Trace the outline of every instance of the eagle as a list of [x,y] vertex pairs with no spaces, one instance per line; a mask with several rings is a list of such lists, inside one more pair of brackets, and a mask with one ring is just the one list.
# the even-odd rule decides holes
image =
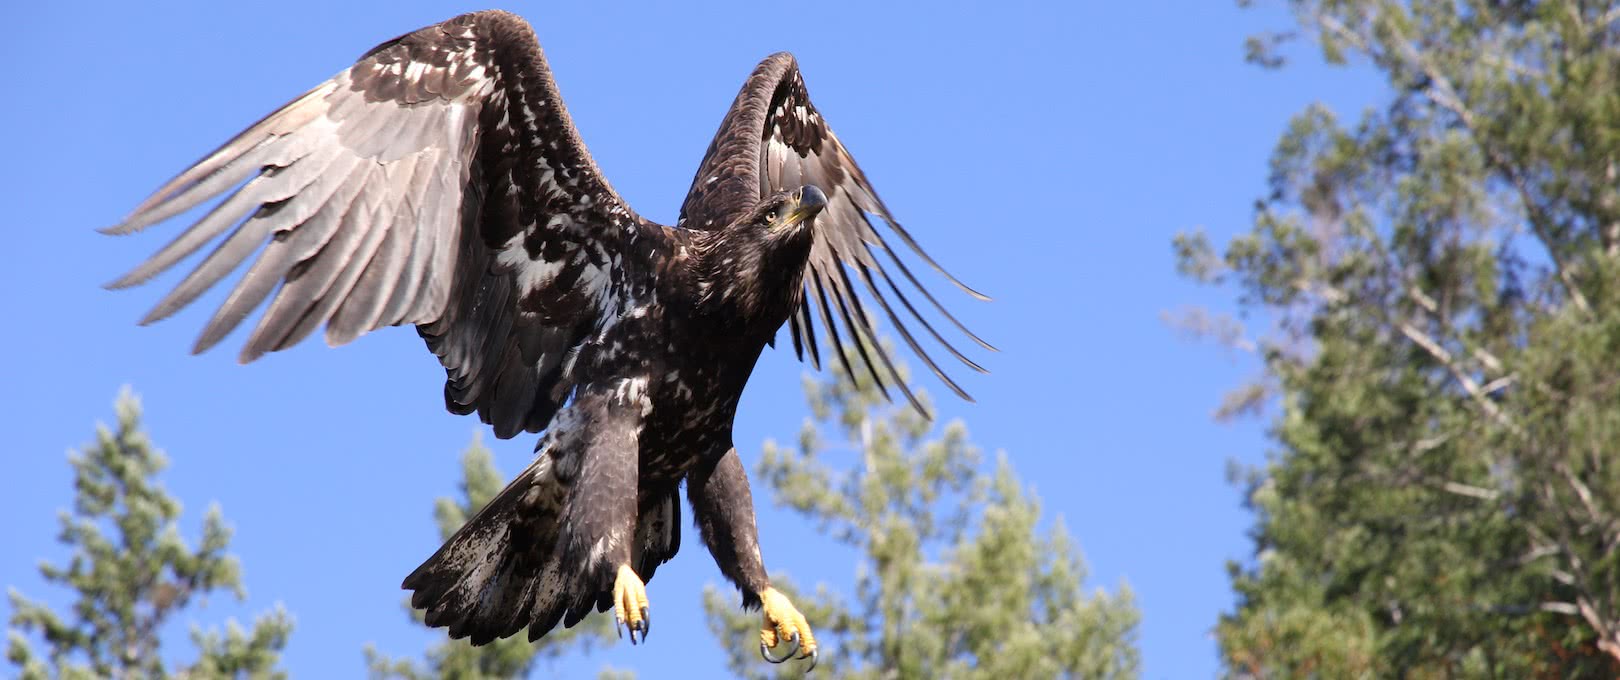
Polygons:
[[902,289],[913,289],[973,343],[992,351],[926,290],[890,244],[895,237],[932,269],[974,298],[989,299],[945,272],[895,219],[810,99],[794,58],[785,52],[768,56],[749,75],[702,159],[673,227],[640,217],[612,188],[577,135],[531,26],[513,14],[487,10],[456,17],[377,45],[351,66],[262,119],[162,186],[107,233],[134,233],[222,196],[211,210],[109,288],[139,285],[215,241],[213,250],[144,317],[142,325],[169,317],[251,260],[195,343],[195,353],[212,348],[269,300],[242,348],[242,363],[293,346],[324,325],[326,342],[336,347],[381,327],[412,324],[447,371],[443,398],[449,412],[478,415],[501,438],[540,433],[533,462],[402,582],[428,624],[478,645],[526,630],[530,640],[609,608],[634,644],[651,630],[646,582],[680,548],[682,483],[702,541],[749,608],[762,610],[761,654],[772,663],[819,656],[812,629],[794,604],[771,585],[762,559],[747,476],[731,439],[739,398],[762,351],[787,323],[797,357],[821,369],[818,323],[830,345],[825,351],[853,381],[859,368],[887,394],[889,384],[923,410],[873,328],[878,313],[947,388],[971,399],[918,343],[899,310],[967,368],[984,371],[931,326]]

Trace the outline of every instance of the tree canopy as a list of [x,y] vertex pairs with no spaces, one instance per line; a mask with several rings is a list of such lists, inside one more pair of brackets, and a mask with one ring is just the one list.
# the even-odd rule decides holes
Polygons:
[[[201,537],[193,549],[178,528],[182,505],[155,480],[168,461],[142,430],[140,401],[127,391],[116,401],[117,427],[98,426],[95,442],[69,456],[74,474],[73,511],[61,513],[59,541],[73,551],[66,564],[41,564],[40,572],[46,582],[67,588],[77,597],[65,614],[12,590],[9,594],[12,610],[7,657],[24,680],[55,678],[279,678],[278,659],[292,628],[291,618],[280,607],[259,617],[249,628],[229,620],[224,630],[194,628],[190,636],[198,654],[193,662],[171,669],[160,652],[174,643],[160,638],[162,624],[214,591],[228,591],[245,598],[239,562],[227,552],[231,533],[218,506],[211,507],[202,524]],[[35,636],[44,640],[43,655],[35,646]]]
[[1234,677],[1611,677],[1620,672],[1620,469],[1611,461],[1620,438],[1620,264],[1620,8],[1600,2],[1293,0],[1297,28],[1250,39],[1251,61],[1285,69],[1292,38],[1309,38],[1328,61],[1377,70],[1389,92],[1383,105],[1350,117],[1315,105],[1297,115],[1275,147],[1268,190],[1256,206],[1253,228],[1218,250],[1203,234],[1183,234],[1175,243],[1184,274],[1235,290],[1265,365],[1265,377],[1228,400],[1229,413],[1275,402],[1274,449],[1265,465],[1242,475],[1255,516],[1253,561],[1231,567],[1239,605],[1216,628],[1227,670]]
[[[1135,639],[1139,615],[1128,587],[1122,583],[1115,592],[1085,591],[1086,568],[1060,517],[1042,528],[1039,502],[1015,474],[1005,454],[989,470],[960,420],[938,429],[907,407],[888,407],[869,384],[854,385],[840,378],[826,382],[807,380],[805,388],[813,416],[804,424],[795,447],[767,443],[752,476],[758,486],[857,555],[854,595],[847,598],[823,585],[807,598],[781,573],[772,582],[805,608],[825,651],[814,673],[846,678],[987,678],[1134,678],[1139,662]],[[713,586],[704,594],[710,625],[739,678],[796,677],[802,672],[791,663],[775,667],[762,663],[757,654],[759,615],[737,610],[736,597]]]

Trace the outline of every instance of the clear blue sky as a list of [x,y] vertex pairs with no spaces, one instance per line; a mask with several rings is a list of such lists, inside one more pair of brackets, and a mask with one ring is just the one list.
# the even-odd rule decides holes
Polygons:
[[[1086,554],[1095,587],[1131,583],[1143,613],[1141,640],[1146,678],[1210,677],[1217,666],[1211,626],[1232,601],[1223,563],[1249,557],[1248,517],[1223,472],[1228,460],[1261,461],[1264,423],[1215,424],[1209,416],[1221,393],[1258,369],[1253,360],[1181,340],[1159,313],[1193,303],[1224,306],[1228,296],[1177,279],[1168,242],[1175,231],[1204,225],[1218,241],[1247,227],[1253,200],[1265,191],[1266,158],[1289,116],[1314,100],[1353,114],[1380,95],[1368,73],[1322,67],[1309,49],[1292,69],[1270,73],[1242,63],[1242,39],[1255,30],[1290,27],[1285,9],[1240,10],[1231,2],[928,3],[734,3],[726,7],[616,6],[610,16],[577,3],[519,3],[506,6],[534,23],[580,131],[609,179],[645,216],[672,222],[696,163],[738,86],[758,59],[780,49],[797,53],[814,99],[895,211],[941,262],[997,300],[987,305],[937,288],[1002,353],[983,358],[994,373],[965,380],[979,403],[963,404],[926,380],[945,418],[964,418],[982,447],[1003,450],[1043,499],[1048,519],[1061,513]],[[187,503],[186,532],[216,500],[234,525],[251,599],[210,601],[199,622],[247,616],[283,601],[298,619],[284,665],[297,677],[358,676],[365,642],[394,654],[417,652],[439,637],[407,622],[398,581],[436,546],[431,499],[454,492],[458,455],[480,424],[442,411],[442,371],[411,330],[390,329],[334,351],[315,341],[244,368],[233,363],[240,336],[205,357],[186,353],[220,292],[167,323],[144,329],[133,324],[178,276],[123,294],[99,288],[162,244],[178,223],[132,239],[97,236],[164,180],[246,125],[345,66],[374,43],[476,7],[457,3],[292,1],[272,3],[27,3],[12,8],[11,33],[0,45],[11,102],[0,111],[8,243],[0,293],[5,476],[0,506],[0,582],[60,603],[35,575],[37,558],[61,559],[53,516],[71,500],[65,451],[86,441],[125,383],[145,397],[150,431],[174,461],[165,484]],[[645,648],[623,645],[585,661],[541,669],[536,677],[573,676],[609,664],[656,677],[713,677],[722,656],[701,623],[701,586],[722,580],[702,547],[691,539],[650,585],[660,632]],[[798,383],[804,368],[779,351],[762,360],[740,412],[736,439],[750,465],[765,437],[791,438],[805,414]],[[767,565],[803,581],[850,585],[854,567],[803,521],[756,492]],[[498,463],[510,475],[529,459],[533,436],[497,444]]]

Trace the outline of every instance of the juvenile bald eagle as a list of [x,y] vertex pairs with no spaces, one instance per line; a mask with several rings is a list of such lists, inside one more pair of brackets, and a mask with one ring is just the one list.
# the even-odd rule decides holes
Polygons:
[[493,11],[464,15],[384,43],[332,78],[266,117],[166,184],[109,233],[133,233],[225,194],[218,206],[111,287],[139,285],[226,233],[214,250],[144,318],[143,324],[169,317],[259,252],[195,343],[198,353],[216,344],[274,293],[241,352],[243,362],[292,346],[324,323],[327,343],[338,346],[381,326],[413,324],[446,369],[445,403],[454,414],[477,413],[501,438],[542,431],[535,461],[403,582],[428,623],[480,644],[527,629],[531,640],[611,606],[633,641],[648,634],[647,579],[678,550],[680,536],[679,485],[683,479],[701,537],[750,608],[763,607],[762,652],[768,660],[817,657],[816,641],[802,614],[770,584],[760,554],[749,486],[730,434],[738,399],[761,351],[788,321],[796,354],[821,367],[814,325],[819,318],[837,362],[854,379],[844,342],[878,385],[890,382],[917,404],[875,336],[857,281],[906,344],[952,390],[967,397],[919,346],[879,286],[965,366],[982,371],[928,325],[891,275],[889,265],[973,341],[990,348],[947,313],[902,263],[868,217],[875,216],[927,263],[943,273],[901,228],[811,102],[792,55],[773,54],[757,66],[721,123],[673,227],[643,219],[608,185],[572,126],[533,31],[515,15]]

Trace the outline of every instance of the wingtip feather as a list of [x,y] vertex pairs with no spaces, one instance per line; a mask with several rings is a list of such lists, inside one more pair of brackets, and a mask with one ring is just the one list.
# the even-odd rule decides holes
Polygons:
[[970,287],[964,283],[948,275],[947,276],[950,280],[962,290],[977,300],[985,302],[994,302],[993,298]]
[[105,290],[114,291],[127,289],[136,285],[142,282],[134,279],[131,272],[111,281],[106,282],[100,285]]

